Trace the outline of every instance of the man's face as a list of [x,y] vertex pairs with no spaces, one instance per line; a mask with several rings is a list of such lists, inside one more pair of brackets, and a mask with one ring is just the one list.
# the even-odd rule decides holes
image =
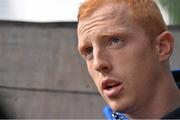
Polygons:
[[158,71],[158,60],[155,49],[150,40],[147,36],[142,28],[137,24],[135,24],[129,16],[131,13],[127,8],[125,4],[119,6],[111,4],[102,7],[95,11],[91,16],[84,19],[79,22],[78,27],[78,49],[80,53],[84,58],[87,64],[87,68],[97,87],[100,93],[108,104],[109,104],[114,111],[131,112],[144,105],[148,104],[148,101],[150,101],[156,88],[157,82],[157,75],[156,71]]

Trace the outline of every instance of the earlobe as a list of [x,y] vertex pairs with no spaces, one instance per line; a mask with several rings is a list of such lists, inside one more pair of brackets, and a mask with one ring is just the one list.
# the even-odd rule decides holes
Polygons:
[[173,36],[170,32],[166,31],[162,33],[156,38],[156,47],[159,59],[160,62],[167,61],[170,57],[172,53],[174,46],[174,40]]

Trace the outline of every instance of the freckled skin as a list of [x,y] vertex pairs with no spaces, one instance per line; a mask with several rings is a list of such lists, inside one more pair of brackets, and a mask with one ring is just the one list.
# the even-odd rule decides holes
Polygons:
[[[109,104],[114,111],[118,111],[123,112],[130,114],[136,111],[143,111],[145,106],[147,107],[151,105],[154,99],[159,88],[160,82],[162,82],[159,76],[161,69],[161,64],[159,60],[158,53],[156,47],[145,33],[144,29],[142,29],[139,25],[134,23],[130,17],[131,12],[127,9],[123,9],[127,6],[123,5],[120,7],[112,4],[108,4],[103,6],[97,10],[90,16],[78,22],[78,48],[81,55],[83,56],[83,49],[87,47],[92,47],[91,59],[85,59],[86,61],[88,70],[96,85],[100,93],[108,104]],[[121,81],[124,89],[122,93],[117,96],[113,98],[109,98],[105,95],[103,93],[101,86],[102,80],[108,77],[115,79],[113,80]],[[108,44],[108,39],[104,38],[104,36],[118,36],[122,41],[116,45]],[[118,15],[115,14],[117,9],[119,11]]]

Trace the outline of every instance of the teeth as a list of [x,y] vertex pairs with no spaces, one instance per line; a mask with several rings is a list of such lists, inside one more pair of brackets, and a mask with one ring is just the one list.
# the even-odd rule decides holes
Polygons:
[[113,86],[117,85],[113,83],[107,85],[107,90],[109,90],[113,88]]
[[111,83],[107,85],[107,89],[109,90],[113,88],[114,87],[118,86],[120,84],[115,83]]
[[116,83],[112,83],[108,84],[108,87],[111,87],[116,85]]

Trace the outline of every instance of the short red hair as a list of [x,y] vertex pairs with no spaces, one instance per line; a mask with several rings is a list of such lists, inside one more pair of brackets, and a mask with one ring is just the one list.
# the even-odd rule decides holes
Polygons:
[[119,5],[123,3],[125,3],[129,6],[128,7],[133,13],[131,17],[132,17],[133,21],[137,22],[145,31],[148,36],[152,38],[154,38],[156,37],[163,32],[167,30],[167,28],[162,16],[162,15],[155,1],[151,0],[87,0],[80,6],[79,11],[78,17],[78,21],[80,21],[85,18],[91,15],[92,14],[105,3],[113,3]]

